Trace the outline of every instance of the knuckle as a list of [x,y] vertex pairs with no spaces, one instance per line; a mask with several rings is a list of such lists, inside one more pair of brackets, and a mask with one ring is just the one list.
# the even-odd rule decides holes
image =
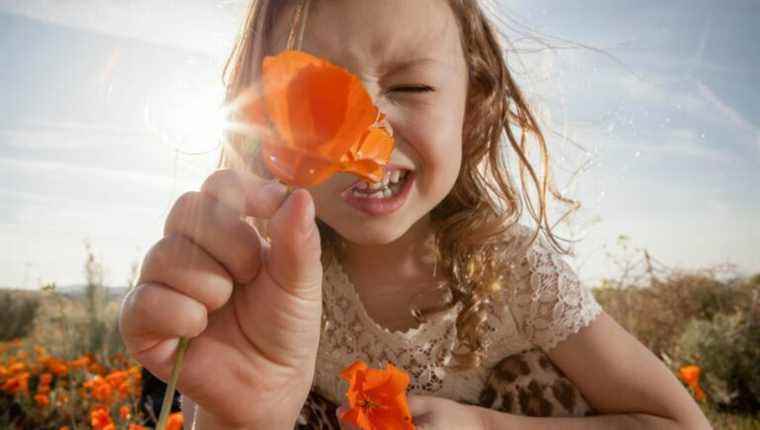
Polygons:
[[224,192],[236,191],[242,189],[241,179],[236,171],[230,168],[215,170],[204,182],[201,187],[201,192],[215,196]]
[[161,309],[164,304],[161,299],[162,297],[161,291],[159,286],[148,284],[142,284],[135,288],[135,290],[132,296],[132,307],[135,317],[140,318],[144,318],[148,315],[152,315],[156,310]]
[[236,253],[236,255],[230,263],[230,269],[237,283],[244,284],[250,283],[258,276],[260,263],[258,264],[259,251],[257,247],[246,247],[242,252]]
[[181,265],[188,258],[183,256],[183,250],[186,249],[187,240],[177,235],[172,234],[161,239],[152,246],[145,258],[142,267],[141,280],[146,279],[150,279],[167,267]]
[[167,218],[164,228],[164,234],[167,235],[174,231],[181,231],[183,226],[191,217],[196,216],[201,193],[194,191],[189,191],[182,194],[175,202]]
[[129,313],[131,312],[132,302],[132,296],[138,287],[138,286],[130,290],[124,297],[120,307],[119,312],[117,326],[120,335],[126,339],[128,336],[128,332],[127,328],[130,321],[129,318]]

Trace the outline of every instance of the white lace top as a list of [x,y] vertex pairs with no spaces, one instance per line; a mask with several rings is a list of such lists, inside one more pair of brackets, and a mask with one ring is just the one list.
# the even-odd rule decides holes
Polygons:
[[[602,310],[589,289],[583,287],[571,267],[540,238],[532,246],[522,262],[515,267],[504,288],[502,304],[495,304],[489,313],[486,343],[490,344],[484,366],[465,372],[447,372],[445,366],[451,359],[456,337],[455,319],[463,304],[433,316],[430,320],[408,331],[391,331],[377,324],[368,314],[339,262],[335,261],[325,269],[323,287],[324,301],[323,330],[320,339],[314,385],[315,391],[337,404],[342,404],[348,386],[339,376],[341,370],[359,358],[363,360],[371,367],[383,368],[388,360],[408,372],[412,378],[410,392],[476,403],[484,386],[489,370],[504,357],[536,347],[548,351],[561,341],[590,323]],[[520,231],[527,235],[528,228],[522,227]]]

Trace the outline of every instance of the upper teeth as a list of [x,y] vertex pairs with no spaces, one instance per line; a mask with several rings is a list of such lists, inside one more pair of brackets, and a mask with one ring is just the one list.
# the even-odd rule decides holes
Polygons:
[[391,172],[386,171],[383,180],[375,183],[370,183],[365,181],[361,181],[356,185],[356,189],[363,190],[377,191],[388,187],[389,184],[395,184],[400,182],[404,175],[401,170],[394,170]]

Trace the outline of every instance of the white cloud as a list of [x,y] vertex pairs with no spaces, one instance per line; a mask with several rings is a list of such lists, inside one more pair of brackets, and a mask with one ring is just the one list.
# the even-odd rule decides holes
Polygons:
[[217,1],[195,0],[140,0],[118,1],[88,0],[69,1],[53,0],[4,0],[0,6],[0,11],[23,16],[59,25],[125,38],[134,39],[193,52],[205,53],[214,57],[226,55],[233,42],[243,16],[245,2],[240,0],[221,0]]
[[756,136],[756,143],[760,144],[760,128],[744,116],[718,95],[713,89],[703,82],[698,82],[697,87],[701,95],[719,112],[733,125],[742,129],[753,132]]

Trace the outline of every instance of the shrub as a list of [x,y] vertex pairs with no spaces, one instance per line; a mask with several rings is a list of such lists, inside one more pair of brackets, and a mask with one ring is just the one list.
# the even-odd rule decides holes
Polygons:
[[760,288],[750,286],[749,289],[754,292],[752,299],[746,301],[738,311],[732,314],[717,313],[711,320],[697,319],[690,321],[676,346],[676,355],[684,362],[696,362],[703,368],[705,389],[715,402],[723,408],[743,412],[750,412],[760,410],[760,370],[757,366],[760,361]]
[[0,315],[2,315],[4,322],[0,326],[0,341],[5,341],[25,337],[31,330],[39,308],[40,304],[38,299],[32,296],[24,297],[20,294],[16,292],[0,292]]

